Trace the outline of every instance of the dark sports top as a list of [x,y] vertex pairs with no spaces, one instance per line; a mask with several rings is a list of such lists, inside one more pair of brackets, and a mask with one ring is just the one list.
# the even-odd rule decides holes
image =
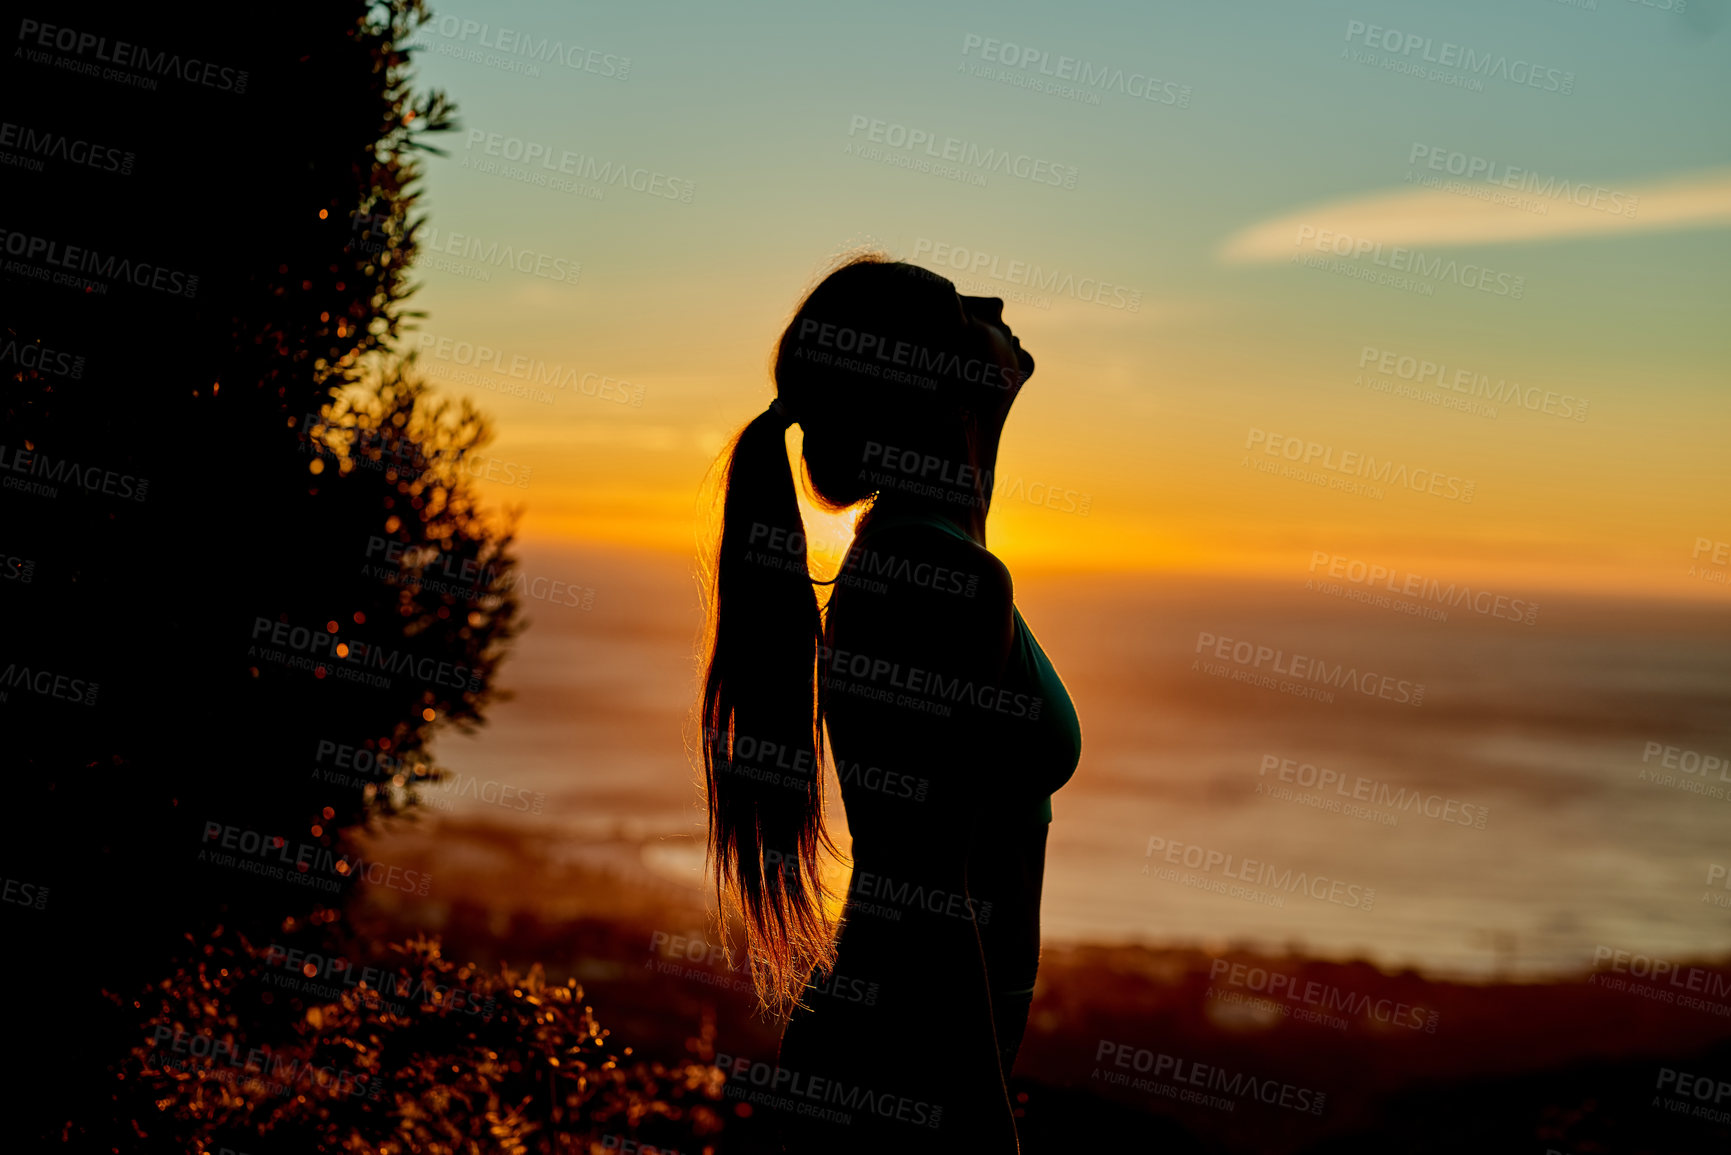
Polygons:
[[[1013,633],[1000,686],[1003,691],[1025,694],[1038,702],[1038,716],[993,724],[988,747],[998,746],[996,763],[1005,770],[1001,795],[988,800],[987,808],[1007,823],[1024,824],[1052,822],[1051,795],[1073,777],[1082,751],[1079,719],[1063,682],[1017,608],[1012,603]],[[869,537],[893,526],[926,525],[978,547],[976,543],[953,524],[935,515],[903,514],[872,522],[854,544],[856,548]]]

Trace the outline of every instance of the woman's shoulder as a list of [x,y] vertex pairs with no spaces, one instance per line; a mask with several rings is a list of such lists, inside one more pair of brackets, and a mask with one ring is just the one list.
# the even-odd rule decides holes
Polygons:
[[1002,562],[979,544],[935,526],[914,524],[883,527],[860,538],[848,564],[848,582],[839,584],[827,618],[829,643],[838,650],[955,674],[996,668],[1008,653],[1014,637],[1013,592],[1009,572]]
[[1013,581],[1008,567],[985,547],[952,528],[925,520],[904,520],[878,526],[856,539],[846,564],[854,585],[873,584],[868,588],[897,600],[921,601],[954,599],[956,613],[1007,611],[1013,600]]

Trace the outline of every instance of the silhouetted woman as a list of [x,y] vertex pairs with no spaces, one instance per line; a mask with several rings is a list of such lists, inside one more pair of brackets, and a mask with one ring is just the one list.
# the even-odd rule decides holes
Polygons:
[[[766,1004],[791,1011],[778,1057],[727,1055],[730,1096],[752,1100],[783,1122],[794,1151],[1018,1150],[1006,1083],[1025,1028],[1039,957],[1039,908],[1051,793],[1071,777],[1080,756],[1080,727],[1065,689],[1013,604],[1011,575],[984,546],[993,470],[1005,416],[1035,364],[1002,320],[1000,299],[959,296],[949,280],[905,264],[864,256],[832,272],[803,302],[780,340],[773,372],[779,397],[737,435],[727,467],[721,537],[710,589],[709,657],[702,703],[712,859],[722,897],[742,914],[753,975]],[[808,567],[784,431],[802,426],[804,471],[817,500],[833,510],[869,503],[823,615]],[[852,875],[836,932],[819,876],[826,724],[853,841]]]

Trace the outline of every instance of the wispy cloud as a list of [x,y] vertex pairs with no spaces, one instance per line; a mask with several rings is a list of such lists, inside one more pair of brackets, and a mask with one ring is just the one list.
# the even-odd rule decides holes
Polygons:
[[1616,236],[1663,230],[1731,226],[1731,167],[1686,174],[1637,186],[1611,188],[1574,184],[1569,195],[1543,195],[1476,181],[1454,181],[1449,189],[1417,188],[1377,193],[1322,203],[1245,227],[1226,240],[1217,256],[1226,263],[1254,263],[1289,260],[1301,229],[1312,229],[1307,238],[1326,232],[1393,245],[1436,247],[1514,243],[1577,237]]

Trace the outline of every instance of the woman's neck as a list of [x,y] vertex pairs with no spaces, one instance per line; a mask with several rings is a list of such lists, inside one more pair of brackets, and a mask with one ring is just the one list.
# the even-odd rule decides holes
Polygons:
[[880,520],[907,518],[941,520],[956,527],[959,531],[983,547],[985,543],[986,510],[978,500],[971,504],[927,496],[886,491],[879,494],[872,507],[873,518]]
[[948,471],[949,477],[932,479],[908,478],[923,484],[905,489],[892,488],[881,490],[872,510],[883,517],[909,517],[938,518],[951,524],[984,548],[986,544],[986,524],[994,485],[996,461],[1002,426],[998,424],[993,429],[981,431],[978,467],[970,466],[965,476],[960,469]]

